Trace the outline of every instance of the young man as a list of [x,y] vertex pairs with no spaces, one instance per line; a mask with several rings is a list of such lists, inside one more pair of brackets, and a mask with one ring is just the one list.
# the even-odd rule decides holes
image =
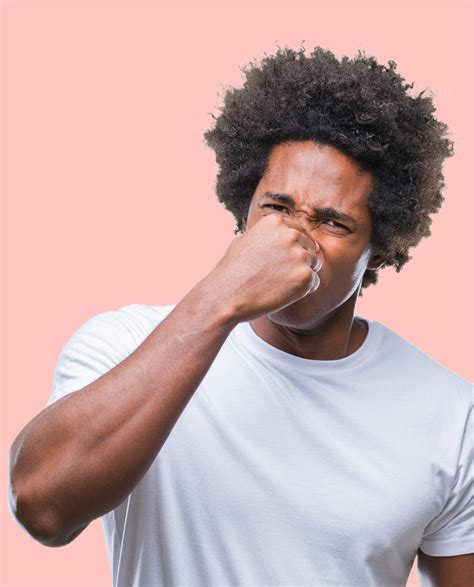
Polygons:
[[94,519],[102,517],[115,586],[204,585],[404,586],[417,553],[422,585],[470,587],[473,583],[474,513],[472,498],[472,386],[382,324],[355,316],[355,304],[364,287],[376,283],[379,268],[391,264],[398,272],[409,259],[408,250],[429,234],[430,216],[442,205],[442,161],[453,153],[446,126],[434,118],[431,99],[410,96],[392,61],[387,69],[366,55],[338,61],[331,52],[316,48],[311,55],[284,49],[248,69],[244,88],[228,91],[222,112],[205,138],[215,150],[220,169],[217,181],[217,196],[235,216],[239,233],[217,265],[177,305],[149,306],[134,304],[91,317],[68,341],[58,360],[49,405],[21,431],[11,448],[11,512],[35,539],[48,546],[68,545]]

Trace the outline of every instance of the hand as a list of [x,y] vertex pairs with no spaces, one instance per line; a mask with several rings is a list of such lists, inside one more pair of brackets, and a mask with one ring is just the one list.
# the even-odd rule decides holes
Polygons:
[[303,226],[294,220],[277,214],[269,214],[261,219],[246,232],[238,236],[232,241],[222,259],[205,279],[217,296],[233,309],[239,322],[251,320],[263,315],[282,309],[316,290],[320,282],[318,272],[322,266],[320,248]]

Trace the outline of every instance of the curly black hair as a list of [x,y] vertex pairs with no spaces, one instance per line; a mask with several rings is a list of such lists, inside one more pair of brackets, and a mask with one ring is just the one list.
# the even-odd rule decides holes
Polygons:
[[[275,55],[267,55],[259,62],[255,60],[242,68],[246,78],[242,88],[228,88],[218,117],[211,114],[215,121],[213,127],[204,133],[204,141],[214,150],[219,168],[216,180],[216,192],[218,199],[235,217],[237,224],[234,234],[242,231],[254,191],[264,171],[272,147],[282,142],[310,140],[335,147],[353,159],[362,170],[371,172],[374,178],[374,188],[367,202],[373,223],[371,242],[375,250],[385,258],[384,266],[394,266],[397,273],[410,258],[408,250],[430,234],[431,214],[437,213],[444,199],[441,193],[445,184],[442,169],[444,159],[455,154],[447,125],[433,117],[435,110],[431,97],[423,96],[425,89],[413,98],[407,92],[414,84],[404,84],[404,79],[396,70],[397,64],[390,60],[387,67],[378,63],[375,58],[360,50],[355,58],[344,57],[339,61],[331,51],[316,46],[308,57],[303,46],[298,50],[280,46]],[[365,270],[359,295],[366,286],[377,283],[378,270]]]

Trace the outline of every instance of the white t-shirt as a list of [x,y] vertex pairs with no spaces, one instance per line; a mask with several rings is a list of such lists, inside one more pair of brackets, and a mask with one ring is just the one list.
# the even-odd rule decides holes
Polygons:
[[[284,352],[261,339],[247,322],[238,324],[227,338],[204,379],[188,403],[150,469],[124,502],[101,518],[115,587],[222,586],[401,587],[405,584],[419,547],[430,556],[447,556],[474,553],[473,452],[473,387],[468,381],[437,362],[379,322],[367,321],[370,330],[362,346],[349,357],[327,361],[306,359]],[[56,366],[49,404],[91,382],[126,358],[175,307],[134,304],[98,314],[83,324],[66,343]]]

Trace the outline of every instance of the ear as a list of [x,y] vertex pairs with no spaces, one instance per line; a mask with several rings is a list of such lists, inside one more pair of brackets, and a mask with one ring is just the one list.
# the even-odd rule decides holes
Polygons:
[[381,268],[385,265],[386,259],[383,255],[376,253],[375,253],[371,255],[369,262],[367,266],[367,269],[372,270],[377,270]]

